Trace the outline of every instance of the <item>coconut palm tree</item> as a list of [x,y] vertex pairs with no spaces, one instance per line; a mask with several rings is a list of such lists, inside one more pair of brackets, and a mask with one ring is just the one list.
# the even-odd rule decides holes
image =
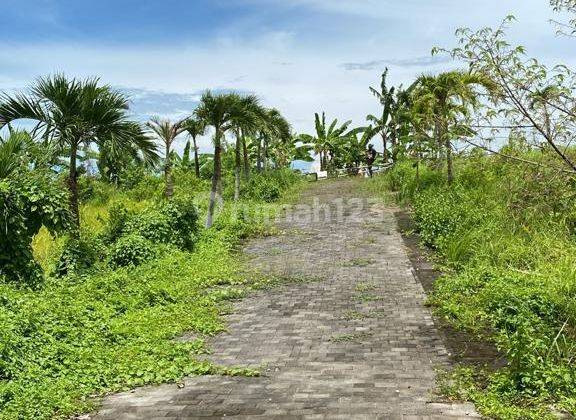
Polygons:
[[197,118],[192,117],[187,119],[184,125],[185,130],[189,135],[192,139],[192,144],[194,151],[194,161],[195,173],[197,177],[200,177],[200,167],[198,154],[197,137],[204,135],[206,131],[206,127],[205,123]]
[[80,221],[79,217],[77,157],[80,146],[94,143],[100,146],[106,145],[113,154],[120,155],[128,148],[136,148],[143,156],[150,157],[156,156],[156,147],[152,140],[144,135],[139,124],[129,121],[127,116],[128,100],[124,95],[104,85],[100,85],[97,78],[83,80],[67,79],[64,75],[59,74],[38,79],[27,94],[0,94],[0,128],[14,121],[28,119],[36,121],[35,133],[41,131],[46,142],[51,142],[68,151],[69,167],[68,185],[70,192],[70,207],[73,223],[73,235],[78,235]]
[[168,199],[172,197],[174,188],[174,184],[172,174],[172,146],[177,136],[184,132],[186,120],[181,120],[174,123],[166,119],[161,119],[158,117],[153,117],[146,125],[159,140],[161,140],[165,147],[164,159],[165,191],[165,195]]
[[212,226],[216,204],[217,196],[221,190],[222,164],[222,144],[226,134],[234,127],[234,123],[238,121],[243,112],[242,107],[242,98],[240,95],[233,93],[213,94],[210,90],[203,94],[199,105],[194,112],[195,116],[205,124],[214,128],[214,135],[213,139],[214,147],[214,152],[213,163],[214,167],[210,197],[206,225],[208,228]]
[[452,138],[456,132],[463,133],[462,126],[457,119],[469,115],[470,107],[476,106],[478,102],[478,93],[477,88],[481,87],[490,90],[494,90],[494,83],[483,75],[462,71],[450,71],[435,76],[431,75],[423,75],[417,78],[413,94],[414,102],[413,106],[422,113],[427,113],[433,120],[434,138],[439,149],[444,148],[446,158],[448,183],[452,183],[454,178],[453,169],[453,157]]

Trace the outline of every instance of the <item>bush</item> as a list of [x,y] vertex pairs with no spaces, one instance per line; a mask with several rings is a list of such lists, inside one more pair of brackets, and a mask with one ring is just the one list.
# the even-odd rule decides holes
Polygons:
[[[551,405],[572,411],[576,405],[576,376],[574,372],[576,356],[576,306],[573,301],[576,296],[576,247],[572,234],[575,203],[574,182],[563,175],[543,167],[523,166],[475,152],[456,161],[456,181],[451,187],[435,181],[433,176],[423,176],[415,189],[415,169],[405,162],[384,176],[389,188],[404,192],[398,198],[408,198],[414,210],[414,218],[423,242],[437,249],[441,262],[450,268],[448,274],[437,280],[431,300],[438,313],[459,327],[485,338],[487,333],[510,364],[496,373],[489,373],[469,396],[487,415],[499,418],[541,418]],[[530,160],[545,159],[545,154],[527,156]]]
[[0,181],[0,275],[11,281],[16,281],[32,285],[38,283],[43,277],[39,266],[34,260],[31,246],[33,237],[43,225],[52,232],[59,232],[69,227],[68,195],[64,186],[53,179],[49,173],[41,170],[33,172],[19,173],[8,179]]
[[132,266],[137,266],[151,259],[155,256],[155,252],[151,242],[139,235],[135,234],[130,234],[119,239],[111,248],[109,254],[109,265],[113,268]]
[[102,235],[103,240],[110,245],[124,236],[133,234],[138,235],[154,243],[161,243],[174,245],[182,249],[192,249],[197,237],[199,216],[191,196],[180,196],[174,198],[170,201],[154,205],[138,212],[130,211],[120,204],[113,206],[110,210],[110,215],[108,223]]
[[252,175],[248,184],[243,187],[242,194],[245,198],[267,202],[273,202],[278,200],[284,191],[293,185],[302,180],[301,176],[289,169],[268,171],[264,173],[258,173]]
[[104,246],[98,238],[90,237],[72,238],[68,237],[63,247],[63,250],[56,265],[56,270],[55,274],[60,277],[82,273],[91,268],[100,260],[104,258],[105,252]]

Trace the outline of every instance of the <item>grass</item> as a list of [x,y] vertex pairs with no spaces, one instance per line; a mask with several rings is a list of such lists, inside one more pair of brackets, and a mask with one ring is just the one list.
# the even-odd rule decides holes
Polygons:
[[[236,204],[229,203],[220,211],[214,228],[200,232],[193,250],[168,249],[142,265],[116,269],[100,264],[90,270],[59,278],[51,275],[66,238],[55,238],[43,229],[33,240],[34,255],[48,274],[41,288],[32,290],[7,283],[0,283],[0,322],[3,326],[0,338],[0,419],[29,418],[39,419],[66,418],[92,410],[97,396],[143,385],[179,381],[183,376],[196,374],[257,375],[257,371],[216,366],[199,357],[209,351],[201,337],[211,336],[226,330],[222,315],[230,310],[230,301],[242,297],[254,289],[268,287],[281,280],[260,275],[246,269],[236,250],[242,239],[251,236],[272,234],[273,230],[262,214],[277,214],[285,201],[265,203],[255,197]],[[108,210],[113,203],[118,201],[135,210],[151,205],[160,199],[154,195],[147,199],[131,197],[132,192],[117,191],[112,194],[108,189],[106,198],[98,197],[86,201],[82,208],[82,233],[85,238],[96,240],[108,224]],[[286,200],[294,200],[303,185],[294,179],[283,187]],[[200,211],[206,208],[207,193],[193,186]],[[176,340],[188,331],[195,337],[189,341]],[[177,191],[184,188],[177,183]]]
[[[446,274],[436,281],[430,301],[436,313],[456,327],[492,341],[508,360],[508,366],[494,373],[466,367],[455,372],[456,377],[447,381],[457,386],[443,388],[446,394],[454,398],[473,401],[484,416],[506,419],[547,418],[554,409],[576,413],[576,306],[576,244],[575,240],[576,200],[573,180],[543,167],[533,168],[478,154],[458,158],[456,165],[456,183],[451,186],[445,185],[445,173],[421,166],[419,180],[410,162],[401,163],[388,173],[368,181],[367,188],[388,201],[391,190],[397,201],[412,208],[418,232],[424,244],[435,250],[436,258]],[[532,155],[531,159],[550,159],[545,153]]]

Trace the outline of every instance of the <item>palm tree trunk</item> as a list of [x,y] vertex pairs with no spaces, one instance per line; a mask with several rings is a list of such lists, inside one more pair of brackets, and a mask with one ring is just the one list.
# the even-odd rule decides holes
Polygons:
[[221,180],[221,154],[220,133],[217,128],[215,135],[214,160],[214,169],[212,179],[211,192],[210,196],[206,226],[208,228],[212,227],[215,209],[216,205],[217,197]]
[[452,184],[454,175],[453,174],[453,165],[452,148],[449,136],[445,135],[446,136],[445,143],[446,150],[447,172],[447,176],[448,184]]
[[165,146],[165,169],[164,167],[165,175],[165,181],[166,185],[165,194],[166,198],[170,199],[173,195],[174,186],[172,176],[171,168],[170,149],[170,142],[166,142]]
[[241,171],[241,136],[239,131],[237,131],[236,134],[235,157],[235,178],[234,201],[238,201],[240,197],[240,193]]
[[244,177],[247,182],[250,180],[250,165],[247,146],[246,144],[246,140],[245,136],[242,136],[243,159],[244,167]]
[[196,136],[192,136],[193,141],[194,153],[194,157],[195,171],[196,177],[200,178],[200,169],[199,162],[198,149],[196,141]]
[[70,195],[69,202],[72,221],[72,226],[71,235],[76,238],[79,238],[80,225],[79,204],[78,189],[77,176],[78,178],[77,169],[77,162],[78,144],[74,141],[71,145],[69,167],[69,173],[68,184]]
[[257,171],[260,172],[262,171],[262,155],[261,157],[262,151],[262,139],[260,138],[258,139],[257,150]]
[[264,171],[267,171],[268,169],[268,143],[267,139],[264,139],[263,156],[263,163]]

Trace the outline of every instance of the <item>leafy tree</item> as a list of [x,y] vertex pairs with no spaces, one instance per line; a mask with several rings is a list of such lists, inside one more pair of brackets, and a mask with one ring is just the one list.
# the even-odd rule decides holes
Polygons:
[[164,144],[164,173],[166,186],[165,191],[165,195],[168,199],[172,197],[174,189],[174,183],[172,173],[172,146],[177,136],[184,132],[186,120],[181,120],[174,123],[168,120],[157,117],[153,117],[146,125]]
[[382,139],[383,145],[383,158],[386,163],[388,159],[387,139],[390,138],[392,142],[392,154],[394,155],[397,140],[396,136],[394,112],[396,103],[395,92],[395,87],[388,88],[386,82],[388,71],[387,67],[381,77],[381,81],[380,90],[370,87],[369,89],[378,100],[382,106],[382,114],[378,117],[371,114],[367,116],[366,120],[374,125],[374,131],[379,133]]
[[312,157],[313,147],[311,144],[304,142],[300,135],[292,135],[291,137],[283,139],[276,144],[273,151],[274,160],[280,168],[287,167],[289,166],[291,162],[297,160],[309,162],[313,162],[314,158]]
[[70,194],[70,210],[72,215],[74,235],[78,234],[79,222],[77,157],[79,148],[83,145],[94,143],[101,147],[107,147],[111,154],[119,157],[126,150],[136,149],[146,157],[155,156],[156,146],[143,134],[139,125],[127,119],[128,102],[125,96],[107,86],[99,85],[99,79],[68,79],[62,74],[38,79],[28,94],[0,94],[0,128],[16,120],[29,119],[37,121],[36,131],[42,130],[44,139],[48,142],[53,142],[69,152],[69,167],[68,186]]
[[576,36],[576,0],[550,0],[550,3],[554,10],[558,12],[566,12],[574,16],[567,22],[554,21],[558,28],[558,33],[563,35]]
[[[574,93],[576,89],[576,76],[565,66],[555,66],[552,70],[535,59],[527,57],[524,47],[510,45],[506,40],[506,30],[510,22],[515,20],[513,16],[508,16],[498,29],[486,28],[476,31],[466,28],[458,29],[459,46],[449,51],[452,56],[467,63],[475,74],[481,74],[492,81],[494,85],[490,109],[482,116],[484,124],[491,130],[493,136],[503,130],[532,134],[539,148],[551,150],[571,171],[576,171],[576,165],[567,152],[566,146],[576,141],[576,101]],[[435,52],[447,50],[435,49]],[[566,3],[558,2],[559,6]]]
[[321,118],[318,113],[315,113],[315,127],[316,131],[315,136],[304,134],[300,136],[300,139],[307,143],[314,145],[314,151],[319,155],[321,170],[323,171],[327,169],[329,162],[334,158],[334,151],[336,144],[348,138],[350,135],[354,134],[354,130],[347,130],[352,121],[348,121],[341,125],[338,125],[338,120],[334,119],[328,127],[326,123],[325,113],[323,112]]

